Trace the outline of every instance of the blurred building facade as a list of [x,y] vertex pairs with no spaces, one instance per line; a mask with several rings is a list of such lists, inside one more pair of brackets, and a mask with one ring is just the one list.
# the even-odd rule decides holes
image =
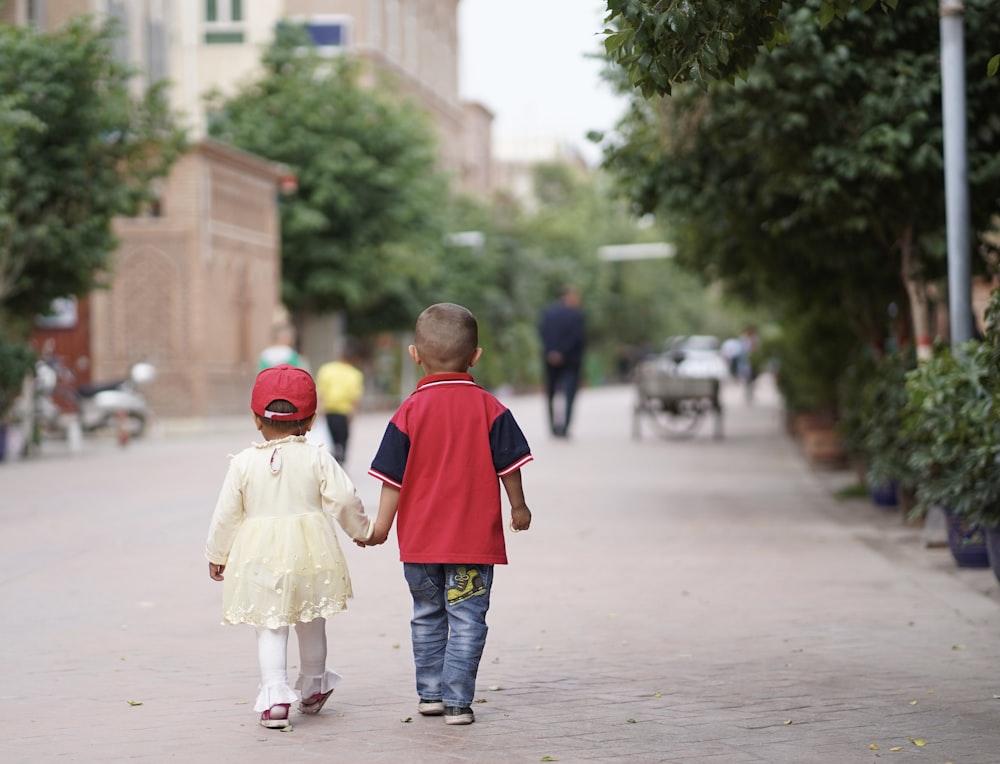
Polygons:
[[195,416],[246,411],[245,392],[256,371],[257,352],[269,342],[273,317],[280,314],[280,188],[287,175],[285,168],[207,139],[204,96],[212,90],[230,94],[256,74],[261,49],[270,43],[280,22],[304,23],[323,54],[336,55],[350,50],[370,66],[370,83],[386,73],[396,80],[399,91],[431,115],[437,131],[441,166],[464,192],[485,196],[492,190],[490,137],[492,114],[481,105],[462,103],[458,96],[457,0],[56,0],[6,0],[0,7],[0,23],[31,26],[50,32],[76,16],[114,17],[123,29],[114,54],[141,70],[136,89],[166,78],[170,101],[189,131],[193,147],[160,187],[158,202],[143,216],[115,221],[120,245],[113,257],[116,269],[112,287],[86,297],[73,326],[39,331],[77,370],[80,381],[97,381],[124,376],[131,362],[150,359],[158,368],[158,379],[147,391],[154,410],[161,416]]

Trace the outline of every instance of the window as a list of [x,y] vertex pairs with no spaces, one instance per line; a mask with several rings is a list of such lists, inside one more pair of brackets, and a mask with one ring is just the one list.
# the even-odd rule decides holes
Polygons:
[[210,44],[217,43],[244,43],[244,27],[243,0],[205,0],[205,42]]
[[290,18],[293,23],[303,25],[320,54],[332,55],[350,46],[351,42],[351,17],[339,15],[315,15],[311,16],[298,16]]
[[47,28],[46,0],[26,0],[25,9],[27,24],[32,26],[40,31],[45,31]]
[[317,15],[304,19],[306,27],[314,43],[322,54],[332,54],[350,46],[350,18],[345,16]]

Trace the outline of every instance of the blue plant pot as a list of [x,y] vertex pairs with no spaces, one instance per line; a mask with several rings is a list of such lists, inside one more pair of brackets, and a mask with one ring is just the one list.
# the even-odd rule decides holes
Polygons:
[[1000,583],[1000,528],[995,529],[988,529],[985,531],[988,556],[991,568]]
[[888,482],[871,486],[869,488],[870,499],[876,506],[890,508],[894,508],[898,506],[897,490],[898,486],[896,481],[888,481]]
[[978,526],[969,524],[965,519],[950,512],[946,511],[948,545],[958,567],[990,567],[990,562],[986,540],[986,532]]

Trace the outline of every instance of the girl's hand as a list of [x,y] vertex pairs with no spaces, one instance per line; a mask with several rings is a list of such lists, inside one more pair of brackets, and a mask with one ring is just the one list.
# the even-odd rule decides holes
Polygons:
[[223,581],[224,579],[223,573],[226,566],[209,562],[208,566],[210,579],[217,581]]

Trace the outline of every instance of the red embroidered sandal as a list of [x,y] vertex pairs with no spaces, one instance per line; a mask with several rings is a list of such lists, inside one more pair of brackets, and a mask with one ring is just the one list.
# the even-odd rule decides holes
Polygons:
[[324,693],[317,693],[307,698],[301,700],[298,707],[302,713],[311,715],[318,714],[332,693],[332,689]]
[[267,728],[283,728],[290,725],[289,716],[290,704],[287,703],[283,704],[277,704],[262,712],[260,719],[260,725]]

